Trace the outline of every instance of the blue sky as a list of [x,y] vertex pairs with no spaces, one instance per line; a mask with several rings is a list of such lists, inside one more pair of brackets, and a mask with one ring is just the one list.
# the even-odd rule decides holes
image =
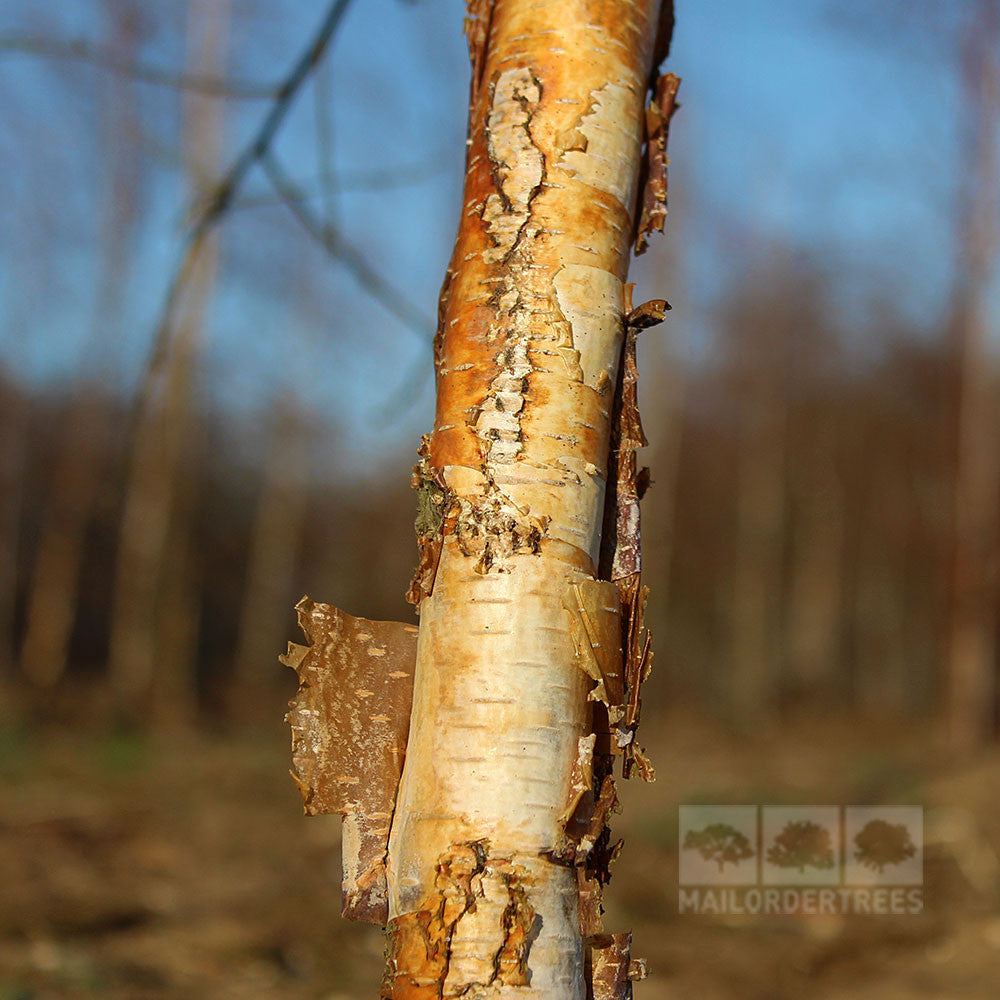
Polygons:
[[[957,156],[956,35],[926,33],[898,4],[785,0],[680,0],[671,68],[684,78],[671,139],[671,215],[665,235],[635,270],[642,295],[664,294],[676,307],[671,319],[694,362],[709,353],[715,313],[728,288],[751,272],[763,247],[784,245],[809,255],[830,275],[840,322],[847,330],[880,300],[894,299],[916,326],[932,330],[944,315],[954,255],[951,217]],[[180,144],[178,95],[147,84],[129,84],[89,66],[0,53],[0,158],[8,201],[0,244],[0,360],[15,373],[40,385],[72,379],[84,366],[127,390],[143,367],[183,228],[186,189],[175,161]],[[205,338],[199,385],[209,400],[254,424],[276,394],[292,385],[326,429],[328,468],[345,472],[390,461],[413,446],[432,416],[429,345],[361,291],[352,277],[323,254],[280,206],[239,208],[224,224],[222,273]],[[277,153],[289,174],[305,180],[317,175],[317,109],[328,115],[335,171],[352,182],[387,171],[405,184],[377,190],[340,190],[335,197],[337,227],[425,313],[432,317],[459,210],[468,71],[459,0],[356,0],[333,49],[320,88],[304,91],[279,138]],[[109,197],[109,158],[122,154],[106,136],[109,93],[131,86],[138,127],[142,150],[141,209],[122,278],[124,304],[116,335],[97,339],[93,319],[102,223]],[[234,1],[229,75],[265,81],[279,78],[314,29],[325,5],[276,0]],[[107,41],[106,3],[70,0],[42,13],[30,0],[9,0],[0,12],[0,38],[18,34]],[[156,0],[145,6],[150,26],[139,53],[149,64],[183,66],[183,5]],[[266,106],[236,101],[227,110],[225,145],[228,161],[256,126]],[[267,182],[254,174],[246,194],[267,195]]]

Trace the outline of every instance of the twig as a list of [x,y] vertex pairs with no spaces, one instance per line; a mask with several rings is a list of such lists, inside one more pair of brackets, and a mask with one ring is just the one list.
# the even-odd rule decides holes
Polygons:
[[385,279],[378,270],[371,266],[357,248],[350,243],[331,225],[325,225],[305,205],[304,195],[287,176],[272,155],[266,154],[261,160],[261,166],[281,199],[307,232],[332,256],[350,270],[362,288],[415,333],[428,340],[434,337],[435,323],[412,305],[406,295]]
[[274,136],[290,109],[293,99],[309,74],[317,64],[352,0],[334,0],[317,34],[276,92],[273,105],[253,138],[236,159],[207,201],[193,229],[193,236],[212,225],[226,208],[251,167],[267,153]]
[[[334,188],[341,193],[376,191],[421,184],[433,177],[443,173],[446,168],[439,159],[416,164],[403,164],[389,168],[343,171],[335,171],[330,178]],[[287,199],[273,192],[241,196],[231,201],[230,208],[237,209],[260,207],[283,203]],[[323,196],[324,177],[322,175],[295,182],[296,191],[302,200],[312,200]]]
[[316,133],[316,150],[318,173],[322,197],[322,212],[324,224],[333,226],[336,218],[338,183],[334,170],[333,131],[330,115],[330,107],[332,103],[331,88],[331,76],[329,62],[325,61],[317,68],[314,85],[314,106]]
[[109,48],[100,47],[83,40],[71,40],[65,41],[38,36],[2,35],[0,39],[0,53],[14,53],[88,62],[113,74],[156,85],[201,93],[209,96],[247,100],[263,100],[275,98],[279,88],[271,85],[184,73],[177,73],[147,64],[120,58]]

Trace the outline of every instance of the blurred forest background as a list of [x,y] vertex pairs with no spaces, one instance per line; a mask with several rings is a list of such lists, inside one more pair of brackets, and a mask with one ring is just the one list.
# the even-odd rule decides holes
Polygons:
[[[0,996],[361,996],[377,978],[379,942],[337,919],[336,824],[301,823],[280,718],[295,681],[275,657],[297,633],[292,606],[303,593],[372,618],[413,619],[402,597],[416,557],[409,471],[433,413],[432,320],[460,209],[468,71],[459,0],[363,0],[295,5],[287,0],[11,0],[0,13],[0,156],[4,209],[0,243],[0,667],[5,903],[0,900]],[[621,862],[622,912],[655,962],[647,996],[785,997],[810,980],[816,996],[855,996],[876,972],[857,956],[871,928],[706,926],[676,915],[670,891],[677,802],[702,799],[942,802],[939,910],[887,933],[901,974],[877,997],[988,996],[1000,969],[1000,889],[997,728],[1000,517],[998,203],[1000,123],[1000,0],[695,0],[680,3],[671,68],[684,77],[672,137],[668,231],[634,267],[637,300],[664,295],[674,306],[664,326],[642,335],[640,392],[653,485],[644,503],[645,573],[657,656],[645,707],[661,780],[623,819],[639,860]],[[638,862],[666,871],[656,896]],[[727,948],[730,972],[696,962]],[[793,973],[776,963],[797,947]]]

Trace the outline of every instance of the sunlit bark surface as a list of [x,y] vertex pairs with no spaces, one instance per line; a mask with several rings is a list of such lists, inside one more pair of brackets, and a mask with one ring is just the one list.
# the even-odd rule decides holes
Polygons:
[[599,901],[617,850],[607,823],[617,804],[613,771],[653,780],[653,770],[636,738],[642,687],[651,659],[640,573],[639,503],[649,471],[637,469],[636,450],[646,444],[637,409],[636,334],[663,319],[667,304],[658,299],[633,308],[626,278],[632,243],[641,253],[649,231],[661,229],[666,209],[666,140],[679,80],[670,74],[653,80],[672,27],[672,7],[653,0],[472,0],[466,24],[473,65],[466,185],[458,237],[443,289],[435,351],[438,413],[414,471],[420,558],[408,597],[419,608],[420,627],[361,619],[304,598],[297,608],[308,646],[291,645],[284,659],[301,682],[291,712],[293,771],[307,811],[343,814],[343,913],[388,927],[387,964],[381,995],[392,1000],[494,997],[627,1000],[643,966],[630,956],[630,934],[605,934]]
[[[441,533],[425,545],[413,710],[407,753],[389,844],[388,874],[391,956],[385,995],[396,997],[504,996],[582,998],[586,993],[579,870],[558,857],[573,806],[573,769],[592,767],[594,725],[587,696],[594,682],[581,666],[581,622],[585,657],[600,657],[603,644],[620,644],[618,588],[597,583],[616,382],[623,338],[624,288],[634,224],[645,99],[657,27],[657,2],[511,2],[472,11],[474,74],[465,198],[458,238],[443,292],[436,355],[438,402],[435,428],[424,444],[418,474],[428,516],[442,519]],[[600,638],[595,628],[602,615],[612,619]]]

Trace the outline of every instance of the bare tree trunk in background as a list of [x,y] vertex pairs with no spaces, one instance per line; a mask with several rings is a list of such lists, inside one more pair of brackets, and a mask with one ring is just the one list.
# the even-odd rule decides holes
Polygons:
[[815,701],[817,695],[827,694],[836,681],[839,664],[843,578],[844,511],[841,485],[836,468],[836,429],[831,419],[816,427],[810,451],[799,466],[796,481],[800,486],[801,495],[792,544],[793,556],[788,602],[788,653],[793,681],[801,694]]
[[[218,238],[211,232],[198,242],[188,266],[160,382],[152,386],[137,427],[120,536],[110,643],[110,672],[114,696],[120,705],[133,710],[149,697],[156,670],[157,613],[162,582],[161,568],[174,513],[182,459],[191,429],[192,381],[205,317],[218,267]],[[220,163],[224,104],[207,95],[191,94],[186,97],[185,147],[192,200],[204,197],[218,173]],[[189,7],[189,64],[194,72],[221,77],[224,66],[229,4],[211,0],[191,0]],[[187,672],[186,684],[194,683],[186,664],[165,664],[163,669]]]
[[345,914],[388,923],[387,971],[381,996],[401,1000],[481,996],[557,1000],[625,1000],[641,970],[629,958],[630,934],[604,934],[599,899],[615,849],[605,822],[616,801],[612,762],[620,756],[624,775],[653,773],[636,740],[640,683],[649,669],[649,639],[641,621],[646,597],[639,578],[637,449],[644,443],[636,405],[635,339],[638,329],[663,319],[663,301],[632,309],[627,273],[636,218],[644,119],[649,176],[642,192],[639,247],[665,214],[665,140],[678,80],[669,75],[654,82],[654,100],[644,109],[652,72],[665,52],[673,10],[655,0],[472,0],[467,21],[473,68],[465,199],[456,246],[443,288],[436,351],[437,415],[415,471],[421,560],[409,595],[420,611],[420,628],[358,619],[307,600],[298,607],[311,647],[291,647],[286,657],[303,682],[292,710],[293,759],[308,811],[344,812]]
[[961,221],[958,276],[953,319],[957,373],[957,429],[950,617],[945,670],[946,712],[950,742],[960,751],[982,743],[993,729],[995,711],[997,659],[998,486],[997,393],[995,354],[988,345],[988,289],[996,262],[998,166],[996,152],[1000,114],[1000,1],[979,0],[963,53],[963,73],[969,129]]
[[783,397],[783,345],[768,327],[761,328],[762,317],[754,317],[740,344],[735,346],[740,384],[737,388],[740,439],[738,453],[736,547],[733,586],[731,647],[732,667],[731,698],[735,722],[744,727],[767,722],[775,712],[780,658],[778,613],[781,603],[785,509],[785,432],[786,410]]
[[[138,215],[138,191],[142,166],[140,148],[134,137],[140,114],[134,89],[116,82],[107,90],[104,133],[110,168],[110,185],[106,192],[99,285],[96,300],[93,331],[87,345],[84,366],[65,420],[65,434],[57,457],[48,497],[49,508],[37,554],[27,610],[26,629],[19,658],[22,673],[37,685],[48,687],[58,682],[67,670],[86,535],[102,478],[113,416],[100,390],[109,375],[120,330],[130,257]],[[116,31],[111,50],[131,59],[142,40],[134,8],[114,5],[108,13]]]
[[[658,442],[650,464],[655,468],[655,478],[648,469],[640,473],[644,489],[652,485],[644,506],[643,555],[647,564],[659,567],[659,575],[650,595],[649,618],[653,625],[666,627],[672,604],[672,584],[677,522],[677,490],[684,435],[687,379],[683,328],[672,322],[669,335],[659,342],[646,344],[644,351],[654,354],[649,366],[657,371],[659,379],[655,396],[644,401],[644,419],[648,425],[656,427]],[[662,244],[654,262],[657,272],[676,274],[679,288],[686,284],[680,270],[681,263],[669,245]],[[679,234],[675,223],[674,230],[680,246],[686,243],[683,233]]]
[[291,392],[277,400],[272,421],[272,436],[251,537],[235,667],[235,692],[258,692],[274,662],[266,651],[278,648],[285,630],[285,601],[294,584],[307,501],[306,480],[308,461],[304,423]]
[[20,517],[23,507],[24,471],[27,448],[28,403],[20,394],[0,382],[0,689],[11,679],[15,658],[15,613],[17,598],[17,566],[20,547]]
[[[154,632],[154,659],[151,691],[152,701],[149,718],[153,725],[166,730],[190,722],[196,717],[199,699],[199,686],[197,673],[198,643],[201,620],[201,586],[202,564],[194,520],[200,484],[196,476],[178,474],[173,494],[166,541],[160,572],[161,582]],[[201,443],[191,431],[197,426],[197,409],[192,393],[185,403],[186,430],[179,443],[178,468],[202,468]]]
[[[853,691],[855,707],[864,715],[877,719],[898,715],[908,708],[907,624],[901,582],[905,569],[905,551],[898,536],[907,529],[899,523],[905,520],[908,498],[899,477],[898,467],[876,461],[867,466],[865,500],[861,507],[854,612],[855,616],[856,652]],[[884,432],[878,436],[884,441]]]

